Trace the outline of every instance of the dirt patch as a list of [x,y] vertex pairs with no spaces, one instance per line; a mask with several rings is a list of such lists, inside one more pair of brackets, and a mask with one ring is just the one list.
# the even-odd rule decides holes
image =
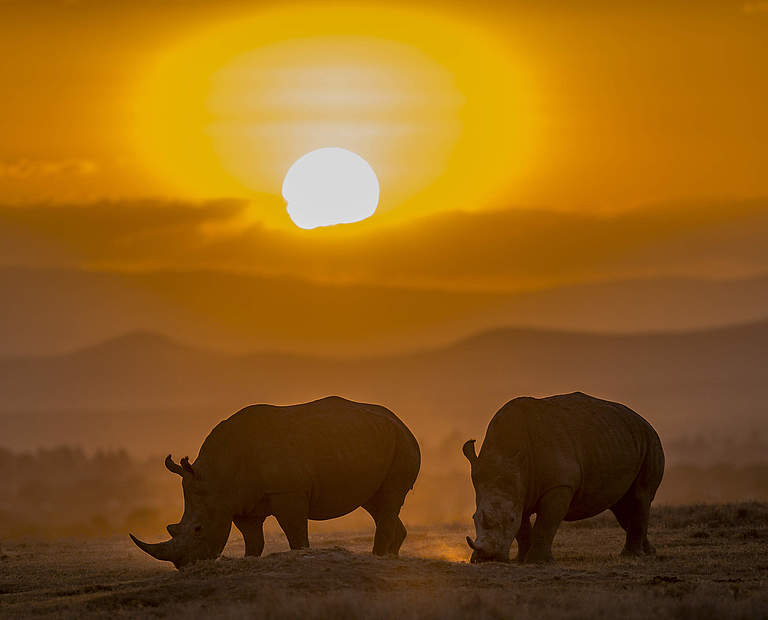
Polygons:
[[[521,566],[511,562],[469,566],[464,534],[472,533],[467,525],[411,529],[400,559],[371,556],[372,531],[311,535],[312,550],[289,552],[280,533],[268,533],[266,554],[260,558],[243,558],[243,540],[234,536],[219,561],[201,562],[180,572],[139,552],[127,538],[47,543],[31,541],[4,543],[3,551],[7,557],[0,566],[0,609],[7,616],[108,617],[123,615],[155,617],[178,616],[200,617],[321,618],[488,618],[511,617],[525,619],[621,617],[625,620],[650,617],[759,618],[768,615],[768,566],[763,559],[768,553],[768,539],[763,535],[762,504],[741,514],[738,507],[689,507],[656,519],[650,535],[659,555],[643,559],[619,558],[624,534],[610,518],[597,518],[591,527],[565,525],[559,532],[553,550],[558,563],[545,566]],[[712,534],[723,529],[728,535]]]

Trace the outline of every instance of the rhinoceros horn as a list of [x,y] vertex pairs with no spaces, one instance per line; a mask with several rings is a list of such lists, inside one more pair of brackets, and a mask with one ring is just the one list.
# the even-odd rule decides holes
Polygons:
[[475,439],[467,440],[463,445],[462,452],[469,461],[473,465],[478,458],[476,454],[475,445]]
[[479,549],[473,540],[468,536],[466,536],[466,540],[470,548],[475,551],[478,551]]
[[132,535],[134,534],[129,534],[132,541],[142,550],[153,557],[159,560],[175,562],[178,558],[179,552],[177,542],[175,539],[160,543],[153,544],[144,542]]

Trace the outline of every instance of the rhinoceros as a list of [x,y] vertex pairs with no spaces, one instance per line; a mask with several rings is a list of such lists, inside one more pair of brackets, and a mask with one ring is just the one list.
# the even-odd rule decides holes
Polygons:
[[[623,555],[653,554],[654,550],[647,537],[650,506],[663,476],[664,455],[659,436],[646,420],[626,406],[577,392],[540,399],[528,397],[517,398],[504,405],[489,423],[479,457],[472,439],[463,444],[463,452],[471,466],[471,476],[476,495],[475,540],[466,537],[472,552],[470,562],[508,561],[512,541],[517,538],[519,562],[544,562],[552,560],[551,545],[560,522],[586,519],[610,508],[627,535]],[[534,527],[529,521],[532,514],[536,515]]]
[[291,406],[254,405],[244,408],[217,425],[203,442],[196,460],[191,464],[186,456],[177,463],[167,456],[165,466],[183,479],[184,511],[181,522],[166,526],[172,540],[151,545],[129,535],[137,546],[155,558],[172,562],[178,569],[197,560],[217,558],[227,542],[233,522],[243,535],[246,556],[260,556],[264,548],[263,522],[267,516],[274,515],[293,549],[308,547],[308,520],[326,520],[344,515],[361,506],[373,517],[376,526],[373,551],[377,555],[397,555],[406,535],[406,529],[398,516],[406,495],[413,487],[420,468],[420,451],[417,441],[403,422],[392,412],[381,406],[350,401],[339,397],[328,397],[312,402]]

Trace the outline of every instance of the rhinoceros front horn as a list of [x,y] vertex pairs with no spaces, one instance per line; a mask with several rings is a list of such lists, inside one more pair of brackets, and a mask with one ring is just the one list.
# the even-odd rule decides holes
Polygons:
[[473,540],[468,536],[466,536],[466,540],[469,547],[474,551],[478,551],[478,548]]
[[129,534],[132,541],[142,550],[153,557],[159,560],[175,562],[178,558],[178,547],[175,539],[160,543],[146,543],[136,538],[133,534]]

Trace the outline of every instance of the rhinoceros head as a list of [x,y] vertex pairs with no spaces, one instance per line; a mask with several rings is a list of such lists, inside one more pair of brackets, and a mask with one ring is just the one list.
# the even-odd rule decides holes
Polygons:
[[464,443],[463,452],[471,464],[471,475],[476,497],[476,510],[473,516],[476,532],[475,541],[467,536],[467,543],[473,551],[470,560],[473,563],[488,561],[508,561],[511,545],[520,527],[522,514],[522,489],[520,481],[520,470],[512,463],[484,455],[477,457],[473,439]]
[[172,562],[177,569],[199,560],[216,558],[224,548],[230,532],[231,524],[231,517],[216,499],[215,495],[206,483],[204,473],[190,464],[188,458],[184,457],[179,466],[168,454],[164,465],[172,472],[182,477],[185,510],[181,522],[166,526],[172,540],[160,543],[146,543],[130,534],[130,537],[139,548],[157,559]]

